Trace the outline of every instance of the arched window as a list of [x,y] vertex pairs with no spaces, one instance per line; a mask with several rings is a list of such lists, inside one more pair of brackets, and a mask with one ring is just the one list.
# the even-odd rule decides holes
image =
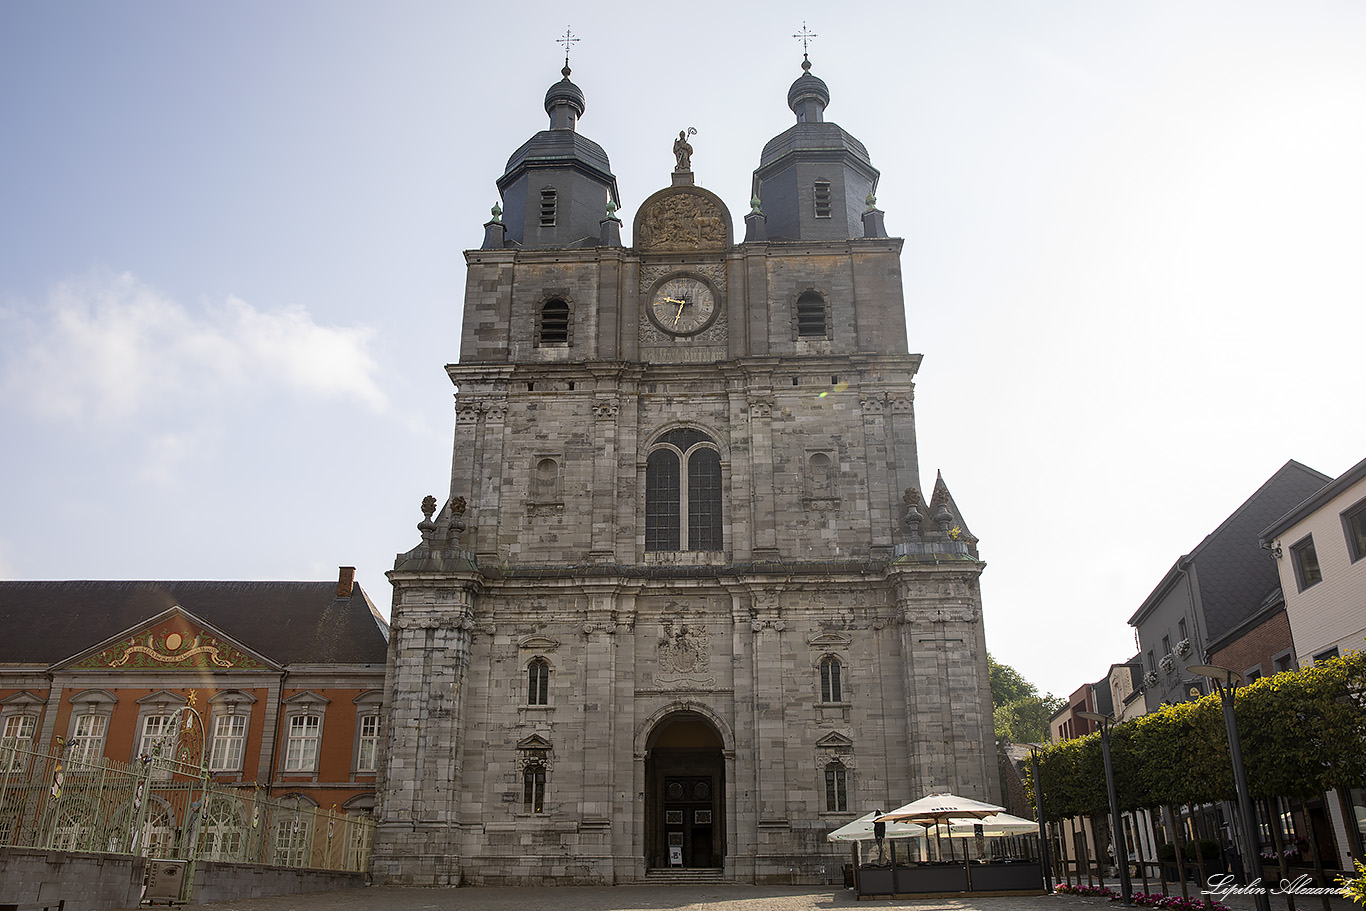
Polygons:
[[847,768],[837,760],[829,763],[825,766],[825,808],[827,812],[842,812],[848,810],[847,787]]
[[528,665],[527,705],[548,705],[548,681],[550,670],[549,662],[542,658],[535,658]]
[[556,344],[564,344],[568,342],[570,308],[567,302],[558,298],[552,298],[542,305],[540,316],[540,326],[538,343],[543,345]]
[[833,656],[827,655],[820,660],[821,698],[822,703],[838,703],[843,701],[842,694],[842,666],[840,660]]
[[646,551],[720,551],[723,547],[722,520],[722,477],[720,455],[713,441],[701,432],[682,427],[663,434],[646,459]]
[[806,291],[798,297],[796,304],[797,332],[799,338],[824,338],[828,336],[826,321],[826,301],[820,293],[813,291]]
[[544,813],[544,805],[546,778],[546,765],[544,761],[539,759],[533,759],[526,762],[523,772],[524,790],[523,799],[525,812],[532,813]]
[[540,226],[545,227],[552,227],[556,226],[557,204],[557,190],[553,187],[545,187],[540,190]]

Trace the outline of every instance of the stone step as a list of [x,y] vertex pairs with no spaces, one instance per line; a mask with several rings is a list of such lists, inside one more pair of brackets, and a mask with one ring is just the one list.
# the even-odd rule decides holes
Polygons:
[[729,880],[724,870],[717,868],[686,868],[678,869],[661,868],[646,871],[644,882],[648,884],[673,885],[692,884],[711,884],[728,882]]

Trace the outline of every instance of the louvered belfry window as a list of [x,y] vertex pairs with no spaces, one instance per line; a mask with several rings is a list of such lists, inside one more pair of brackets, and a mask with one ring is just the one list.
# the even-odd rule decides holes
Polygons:
[[558,298],[553,298],[544,303],[541,310],[539,339],[541,344],[562,344],[568,341],[569,320],[570,310],[567,302]]
[[816,218],[832,218],[831,192],[831,185],[829,181],[815,181],[814,186],[814,205]]
[[557,206],[557,190],[551,186],[541,189],[540,222],[541,227],[552,227],[556,226]]
[[799,296],[796,304],[797,332],[799,338],[823,338],[827,336],[825,300],[819,292],[807,291]]

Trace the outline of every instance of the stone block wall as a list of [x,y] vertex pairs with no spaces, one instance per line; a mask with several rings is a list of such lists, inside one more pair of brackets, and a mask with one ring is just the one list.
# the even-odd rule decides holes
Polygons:
[[[76,852],[66,852],[0,847],[0,905],[64,901],[65,911],[105,911],[138,906],[148,860],[140,857]],[[201,861],[196,865],[193,904],[280,895],[337,890],[364,886],[368,878],[366,873],[299,869],[283,867]]]

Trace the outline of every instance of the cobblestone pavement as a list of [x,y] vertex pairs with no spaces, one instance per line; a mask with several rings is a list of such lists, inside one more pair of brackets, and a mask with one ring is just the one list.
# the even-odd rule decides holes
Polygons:
[[[1108,911],[1122,906],[1103,899],[1056,895],[1034,896],[875,900],[857,901],[850,890],[834,888],[727,885],[700,886],[524,887],[407,888],[401,887],[374,887],[328,892],[231,901],[196,906],[210,911],[477,911],[700,911],[825,911],[837,908],[863,909],[904,908],[919,911]],[[1234,911],[1256,911],[1252,898],[1233,895],[1224,902]],[[1302,896],[1297,903],[1298,911],[1321,911],[1322,905],[1317,896]],[[1347,911],[1357,907],[1341,897],[1333,897],[1330,911]],[[1271,911],[1287,908],[1283,897],[1272,899]]]

